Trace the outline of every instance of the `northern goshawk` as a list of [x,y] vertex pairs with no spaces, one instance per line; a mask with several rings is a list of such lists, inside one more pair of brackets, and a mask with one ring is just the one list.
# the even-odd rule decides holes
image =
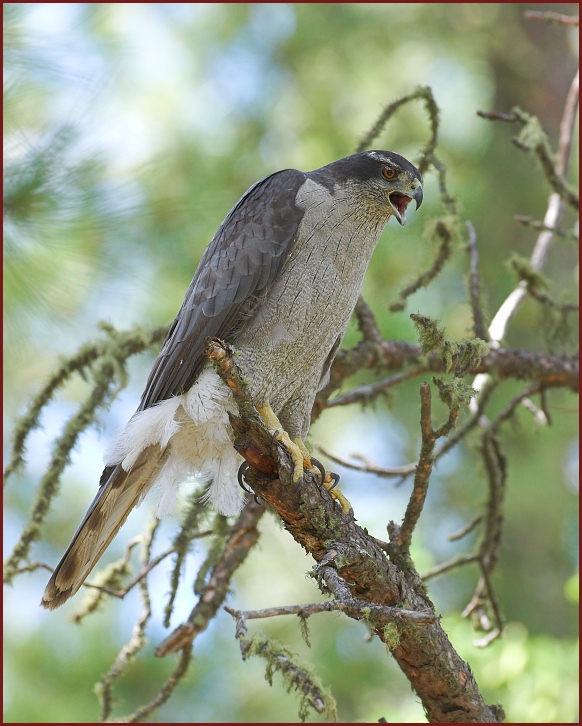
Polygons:
[[47,585],[41,604],[52,610],[76,593],[131,511],[155,483],[160,489],[159,516],[172,511],[178,484],[194,474],[205,475],[210,483],[205,497],[222,515],[236,514],[245,500],[237,481],[237,472],[242,460],[235,450],[227,411],[237,412],[230,391],[204,356],[204,339],[215,336],[237,347],[237,365],[249,383],[251,396],[266,425],[280,436],[293,454],[295,481],[303,475],[303,466],[312,465],[303,441],[307,434],[315,395],[328,381],[329,371],[357,301],[370,259],[386,223],[393,217],[403,226],[409,201],[414,200],[418,209],[423,199],[421,172],[401,155],[388,151],[376,150],[354,154],[308,173],[290,169],[267,176],[252,186],[229,212],[204,254],[151,372],[138,410],[109,447],[97,495]]

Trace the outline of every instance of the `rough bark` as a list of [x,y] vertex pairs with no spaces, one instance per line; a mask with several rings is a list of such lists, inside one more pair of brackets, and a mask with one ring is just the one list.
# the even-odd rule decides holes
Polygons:
[[[316,418],[326,406],[326,403],[332,392],[340,387],[344,380],[356,372],[365,369],[374,369],[391,371],[400,370],[409,365],[419,366],[415,372],[416,376],[426,372],[444,372],[442,357],[437,354],[423,356],[421,346],[402,341],[365,339],[350,350],[339,350],[332,367],[328,385],[318,393],[315,404],[312,419]],[[500,348],[491,350],[483,359],[480,366],[467,373],[473,374],[495,372],[500,379],[510,378],[540,382],[545,387],[566,387],[577,393],[579,389],[579,366],[577,356],[558,356],[540,352],[532,352],[520,349],[509,349]]]
[[[216,364],[220,374],[230,387],[239,406],[240,417],[231,416],[231,422],[236,434],[235,447],[252,466],[245,478],[255,491],[281,518],[285,527],[294,538],[315,559],[313,574],[326,591],[332,591],[337,600],[355,598],[366,603],[434,614],[434,607],[405,549],[398,544],[399,527],[392,523],[390,529],[390,542],[386,553],[378,541],[356,523],[353,512],[345,513],[313,472],[307,472],[295,485],[292,480],[293,465],[290,455],[281,443],[269,436],[253,408],[230,353],[219,341],[213,340],[207,354]],[[435,616],[434,622],[417,623],[383,618],[380,611],[362,609],[360,615],[390,650],[422,702],[429,722],[499,722],[503,717],[502,709],[485,703],[469,667],[456,652]],[[329,571],[337,573],[335,583]]]

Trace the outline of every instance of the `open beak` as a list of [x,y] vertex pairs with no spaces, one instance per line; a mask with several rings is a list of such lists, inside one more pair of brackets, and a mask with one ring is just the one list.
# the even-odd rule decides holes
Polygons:
[[423,194],[422,187],[419,186],[412,194],[404,193],[396,191],[392,192],[388,195],[388,200],[393,210],[394,214],[400,225],[404,225],[406,221],[406,209],[411,200],[415,200],[417,210],[423,201]]

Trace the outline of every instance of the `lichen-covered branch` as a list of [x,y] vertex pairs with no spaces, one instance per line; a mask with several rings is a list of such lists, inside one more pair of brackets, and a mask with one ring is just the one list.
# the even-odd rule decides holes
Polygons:
[[27,559],[33,542],[40,538],[41,527],[53,501],[59,490],[61,474],[69,463],[72,451],[80,435],[96,418],[96,411],[114,398],[112,388],[113,366],[107,361],[100,366],[97,382],[91,393],[74,416],[69,419],[62,434],[54,443],[50,463],[38,487],[29,520],[4,567],[4,581],[10,584],[22,561]]
[[452,250],[452,244],[458,238],[457,221],[455,216],[441,218],[434,220],[428,229],[427,236],[434,241],[437,246],[437,253],[431,267],[425,272],[419,275],[416,280],[400,291],[398,300],[390,305],[390,311],[395,312],[403,310],[405,306],[405,302],[408,297],[422,288],[427,286],[441,272],[449,258]]
[[141,327],[136,327],[128,331],[120,332],[102,321],[98,327],[108,336],[97,343],[87,343],[73,356],[63,361],[37,394],[31,399],[26,412],[16,423],[13,438],[11,459],[4,472],[4,483],[23,466],[26,438],[39,424],[41,412],[52,399],[57,391],[76,373],[86,376],[96,361],[108,359],[124,382],[126,374],[122,363],[133,355],[161,342],[167,334],[168,326],[149,331]]
[[389,120],[398,109],[415,100],[423,100],[429,119],[431,133],[417,163],[419,170],[424,174],[428,168],[430,159],[437,145],[439,120],[439,110],[430,87],[417,87],[412,93],[406,95],[387,105],[370,130],[366,133],[357,146],[356,152],[365,151],[377,139]]
[[202,536],[198,530],[199,524],[199,520],[203,512],[199,502],[201,491],[195,491],[189,498],[188,506],[180,529],[174,538],[172,548],[176,553],[176,557],[170,577],[170,590],[167,604],[164,611],[164,623],[165,627],[169,627],[171,616],[173,611],[173,607],[183,568],[186,557],[191,548],[193,539]]
[[[146,646],[145,628],[151,615],[151,604],[147,582],[143,578],[139,583],[140,593],[142,601],[142,611],[135,625],[129,642],[123,646],[110,670],[101,679],[97,687],[97,691],[102,703],[101,722],[107,721],[111,712],[113,701],[112,686],[135,658],[136,654]],[[158,524],[158,520],[153,519],[143,537],[143,565],[146,566],[150,559],[153,540]]]
[[[388,559],[376,540],[356,524],[353,515],[345,514],[313,472],[307,472],[297,485],[292,485],[293,461],[280,442],[265,438],[254,416],[247,417],[239,405],[240,417],[233,417],[232,421],[236,436],[235,445],[244,457],[250,451],[249,462],[257,461],[262,469],[250,469],[245,477],[255,492],[269,504],[281,518],[285,527],[302,547],[313,556],[316,562],[315,573],[321,567],[331,568],[341,580],[341,589],[334,588],[333,579],[326,569],[325,583],[338,599],[355,598],[371,605],[394,607],[425,613],[434,613],[434,608],[410,562],[403,568],[394,563],[405,559],[397,543],[392,541],[393,556]],[[369,618],[375,633],[385,642],[422,701],[430,722],[466,721],[497,722],[501,712],[485,704],[470,669],[457,654],[437,621],[420,625],[412,622],[384,623],[377,625]],[[245,412],[254,408],[243,385],[230,351],[215,340],[207,350],[210,358],[215,361],[219,373],[240,400],[246,396]],[[269,475],[264,473],[267,459],[271,461],[278,473]]]
[[[312,420],[316,420],[327,407],[327,403],[331,396],[353,374],[362,370],[390,371],[401,370],[409,366],[415,366],[415,373],[421,375],[428,372],[445,372],[446,366],[437,352],[423,357],[421,346],[404,341],[384,340],[380,345],[371,341],[363,340],[351,349],[339,350],[331,370],[329,384],[318,393],[312,414]],[[549,388],[558,386],[567,388],[577,393],[579,389],[579,366],[577,356],[562,356],[522,349],[498,348],[489,351],[475,368],[467,370],[469,374],[494,373],[497,378],[536,381]]]
[[156,649],[156,656],[163,657],[190,646],[197,635],[205,630],[209,623],[223,603],[228,591],[233,574],[246,558],[260,535],[257,526],[265,508],[251,500],[244,507],[236,522],[230,530],[223,553],[212,569],[209,579],[187,621],[176,628]]
[[70,461],[71,454],[82,432],[95,422],[99,411],[108,407],[127,382],[125,363],[127,358],[163,339],[167,328],[162,328],[149,333],[140,327],[120,334],[109,325],[101,323],[100,327],[108,335],[97,344],[89,344],[82,347],[79,353],[65,361],[30,403],[27,413],[17,422],[13,439],[13,451],[10,463],[5,471],[5,481],[23,465],[26,440],[31,432],[39,425],[40,414],[59,389],[75,372],[85,376],[90,373],[93,382],[90,392],[75,414],[68,420],[61,435],[54,440],[50,463],[38,487],[30,518],[4,567],[4,581],[10,583],[23,561],[28,558],[32,543],[40,538],[41,527],[60,486],[60,477]]
[[115,722],[127,722],[131,723],[142,722],[148,716],[169,700],[177,686],[185,675],[190,664],[191,658],[192,644],[186,644],[182,649],[175,669],[165,682],[159,692],[152,700],[129,715],[116,719]]
[[262,657],[266,662],[266,677],[269,684],[273,685],[273,676],[275,672],[281,673],[286,691],[289,692],[293,689],[300,693],[299,716],[302,721],[306,720],[310,708],[320,714],[325,713],[328,719],[337,721],[337,710],[335,701],[329,691],[323,687],[321,680],[314,671],[311,665],[301,660],[299,655],[277,641],[262,634],[256,634],[251,638],[247,637],[246,619],[245,614],[239,611],[234,611],[226,609],[236,619],[236,637],[239,641],[243,660],[253,656]]
[[428,485],[434,461],[434,448],[437,439],[448,434],[455,424],[459,411],[459,406],[451,408],[448,421],[436,431],[432,430],[431,417],[431,390],[428,382],[423,382],[420,387],[421,405],[421,411],[420,424],[422,439],[420,456],[416,469],[413,488],[400,530],[397,542],[403,552],[408,552],[412,539],[412,534],[421,514],[428,490]]

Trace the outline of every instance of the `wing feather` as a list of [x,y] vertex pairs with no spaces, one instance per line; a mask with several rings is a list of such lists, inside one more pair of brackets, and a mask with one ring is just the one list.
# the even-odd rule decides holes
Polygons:
[[229,213],[218,230],[202,258],[177,316],[151,371],[140,405],[140,411],[173,395],[180,395],[192,385],[204,365],[204,339],[208,337],[228,337],[240,321],[241,307],[248,298],[263,293],[275,280],[294,245],[298,228],[304,213],[295,203],[296,193],[307,177],[305,173],[295,170],[285,170],[269,176],[253,185]]

